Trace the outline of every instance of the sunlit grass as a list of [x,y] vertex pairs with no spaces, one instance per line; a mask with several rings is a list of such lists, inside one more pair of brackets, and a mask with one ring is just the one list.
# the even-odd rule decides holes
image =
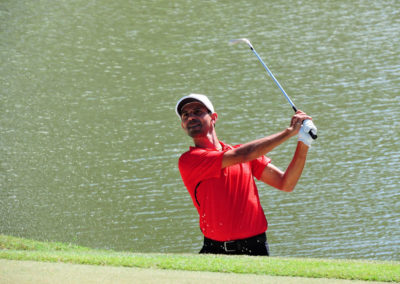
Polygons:
[[346,260],[295,258],[265,257],[235,256],[186,254],[149,254],[126,252],[119,252],[107,250],[97,250],[70,244],[51,242],[42,242],[0,235],[0,258],[16,260],[26,260],[50,262],[62,262],[66,263],[100,265],[131,267],[199,271],[239,273],[265,275],[322,278],[328,278],[396,282],[400,282],[400,262],[380,261]]

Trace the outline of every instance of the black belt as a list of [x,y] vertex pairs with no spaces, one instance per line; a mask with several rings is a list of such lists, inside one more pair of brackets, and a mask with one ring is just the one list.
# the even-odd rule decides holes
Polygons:
[[252,237],[244,239],[228,241],[220,242],[222,241],[217,241],[204,237],[204,245],[208,247],[213,247],[221,249],[227,253],[235,253],[242,252],[246,250],[251,247],[258,246],[258,245],[265,246],[266,240],[266,235],[267,234],[263,233],[262,234]]

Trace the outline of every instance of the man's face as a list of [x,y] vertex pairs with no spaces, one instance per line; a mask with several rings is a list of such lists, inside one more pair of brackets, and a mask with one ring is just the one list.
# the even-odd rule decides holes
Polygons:
[[213,117],[209,113],[209,111],[202,103],[196,102],[185,104],[182,109],[181,122],[182,127],[187,133],[187,134],[193,138],[204,136],[208,134],[213,128],[213,121],[214,121]]

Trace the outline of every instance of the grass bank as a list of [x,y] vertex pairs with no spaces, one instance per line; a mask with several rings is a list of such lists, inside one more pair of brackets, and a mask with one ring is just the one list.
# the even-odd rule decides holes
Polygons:
[[0,235],[0,258],[11,260],[26,260],[46,262],[61,262],[66,263],[145,268],[193,271],[222,272],[232,273],[296,277],[340,279],[388,282],[400,282],[400,262],[382,261],[344,260],[297,258],[263,257],[205,255],[191,254],[150,254],[97,250],[70,244],[51,242],[41,242],[8,236]]

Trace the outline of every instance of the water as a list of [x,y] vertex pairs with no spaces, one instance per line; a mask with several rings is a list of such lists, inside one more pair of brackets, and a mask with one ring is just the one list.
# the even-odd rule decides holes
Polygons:
[[[179,176],[176,160],[192,143],[181,129],[173,108],[180,97],[191,92],[205,93],[210,96],[219,115],[217,130],[220,139],[230,144],[243,143],[283,129],[289,124],[292,109],[247,46],[229,46],[228,41],[234,38],[247,37],[299,108],[312,115],[319,130],[319,137],[312,147],[304,173],[294,193],[286,194],[259,183],[261,200],[270,224],[268,234],[272,255],[299,257],[358,258],[389,260],[400,260],[400,149],[399,144],[400,86],[400,5],[398,1],[331,1],[326,3],[293,1],[267,3],[263,1],[86,1],[76,0],[64,2],[44,1],[1,1],[0,6],[0,100],[1,104],[0,233],[43,240],[71,242],[92,247],[145,252],[198,252],[202,240],[197,214]],[[296,143],[294,139],[269,153],[274,164],[283,169],[288,165]]]

